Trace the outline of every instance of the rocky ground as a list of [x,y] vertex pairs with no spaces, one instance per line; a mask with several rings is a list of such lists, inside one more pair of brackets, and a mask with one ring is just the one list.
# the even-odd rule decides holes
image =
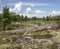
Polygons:
[[0,49],[60,49],[60,24],[54,23],[52,24],[46,24],[42,26],[35,26],[37,27],[33,26],[35,27],[23,28],[25,29],[12,30],[8,31],[0,32]]

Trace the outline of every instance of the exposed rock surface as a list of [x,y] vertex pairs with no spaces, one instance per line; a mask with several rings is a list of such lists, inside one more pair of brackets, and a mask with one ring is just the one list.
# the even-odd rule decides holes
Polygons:
[[58,25],[59,24],[48,24],[43,26],[31,27],[17,30],[5,31],[0,33],[0,49],[58,49],[60,46],[59,47],[60,39],[60,29]]

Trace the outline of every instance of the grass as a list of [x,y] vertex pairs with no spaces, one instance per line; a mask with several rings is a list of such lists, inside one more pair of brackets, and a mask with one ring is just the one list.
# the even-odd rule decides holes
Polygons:
[[49,33],[51,32],[47,30],[42,30],[44,31],[27,31],[26,35],[28,36],[29,35],[35,39],[40,39],[49,38],[53,37],[53,35]]

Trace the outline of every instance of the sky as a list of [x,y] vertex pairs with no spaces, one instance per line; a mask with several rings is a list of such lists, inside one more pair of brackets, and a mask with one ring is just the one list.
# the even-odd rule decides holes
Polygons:
[[0,0],[0,14],[2,11],[3,7],[8,6],[10,9],[9,8],[10,12],[14,12],[21,15],[21,14],[26,15],[30,17],[34,16],[39,17],[50,15],[60,15],[60,0]]

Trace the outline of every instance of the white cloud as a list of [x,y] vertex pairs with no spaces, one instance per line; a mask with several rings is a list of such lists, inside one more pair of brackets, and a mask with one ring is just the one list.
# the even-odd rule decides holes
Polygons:
[[14,11],[14,7],[13,9],[11,8],[10,7],[9,11],[12,12]]
[[52,13],[57,14],[59,14],[60,12],[60,11],[52,11]]
[[20,13],[19,12],[21,11],[22,7],[22,2],[18,2],[20,3],[15,4],[15,7],[11,9],[10,7],[10,10],[12,12]]
[[52,11],[48,14],[53,15],[60,15],[60,11]]
[[35,13],[40,14],[47,13],[45,11],[37,10],[36,9]]
[[15,5],[15,10],[20,11],[21,11],[22,7],[22,2],[19,2],[19,3]]
[[[31,18],[32,17],[36,16],[37,17],[41,18],[42,17],[47,15],[42,14],[44,15],[40,14],[37,14],[33,13],[35,14],[23,13],[24,17],[26,15]],[[21,12],[20,15],[22,15]]]
[[28,6],[34,7],[35,6],[48,6],[52,4],[42,3],[23,3],[23,5]]
[[0,11],[1,14],[3,12],[1,11]]
[[34,7],[36,5],[32,4],[31,3],[31,7]]
[[31,13],[32,12],[31,7],[29,7],[26,9],[26,13]]

